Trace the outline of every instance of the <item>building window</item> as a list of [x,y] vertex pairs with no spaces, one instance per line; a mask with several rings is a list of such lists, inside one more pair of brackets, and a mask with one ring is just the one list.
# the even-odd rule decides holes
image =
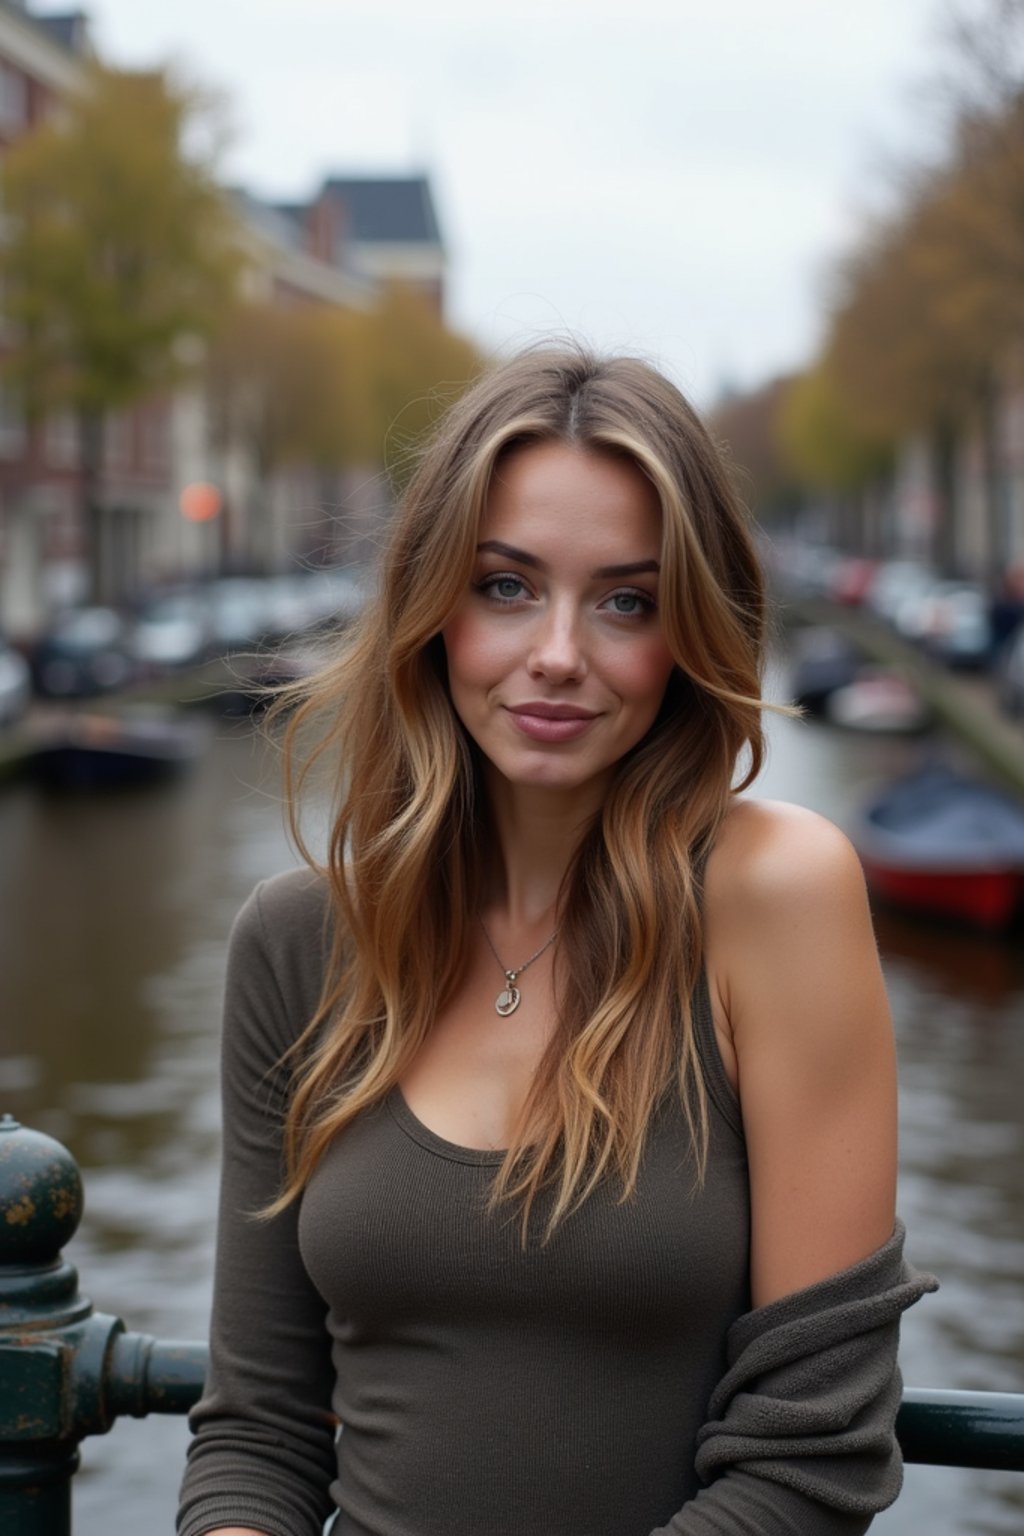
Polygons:
[[105,426],[105,463],[108,470],[119,471],[130,469],[133,459],[133,414],[128,410],[109,414]]
[[170,448],[170,410],[163,402],[149,405],[143,414],[141,425],[142,432],[141,453],[143,465],[150,470],[167,470],[170,466],[171,455]]
[[44,452],[47,462],[54,467],[69,468],[76,466],[79,455],[79,445],[78,428],[75,416],[69,410],[47,418],[44,431]]
[[5,61],[0,60],[0,126],[7,129],[21,129],[26,125],[28,118],[28,83],[26,77]]
[[26,425],[24,413],[20,403],[8,388],[0,386],[0,457],[8,459],[18,459],[24,451],[26,443]]

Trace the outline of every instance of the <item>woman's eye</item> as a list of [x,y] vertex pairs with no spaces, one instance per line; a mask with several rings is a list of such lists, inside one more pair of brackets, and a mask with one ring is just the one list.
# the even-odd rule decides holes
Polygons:
[[519,599],[525,592],[524,584],[519,577],[511,574],[498,573],[480,583],[480,590],[486,595],[499,601],[510,602]]
[[628,589],[613,593],[609,601],[613,612],[626,617],[636,617],[653,611],[655,607],[653,600],[646,594],[638,591]]

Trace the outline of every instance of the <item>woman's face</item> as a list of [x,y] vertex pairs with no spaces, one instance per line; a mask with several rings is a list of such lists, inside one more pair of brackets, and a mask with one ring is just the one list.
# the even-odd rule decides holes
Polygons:
[[470,585],[443,633],[452,702],[466,730],[500,776],[511,785],[604,792],[614,765],[644,737],[658,713],[674,663],[660,624],[657,602],[662,513],[652,484],[629,460],[556,442],[544,442],[515,450],[497,469],[482,521]]

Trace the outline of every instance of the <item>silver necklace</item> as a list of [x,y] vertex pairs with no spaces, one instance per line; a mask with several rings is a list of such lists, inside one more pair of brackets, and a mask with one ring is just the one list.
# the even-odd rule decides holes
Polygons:
[[480,924],[489,947],[506,979],[506,987],[500,992],[495,1000],[495,1009],[498,1015],[506,1017],[515,1012],[521,1002],[521,992],[515,985],[517,978],[553,944],[558,934],[557,928],[539,949],[527,960],[514,969],[505,968],[481,917]]

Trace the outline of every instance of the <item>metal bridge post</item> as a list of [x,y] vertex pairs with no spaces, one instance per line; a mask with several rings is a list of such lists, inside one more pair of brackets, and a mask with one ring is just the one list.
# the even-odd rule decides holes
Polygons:
[[71,1536],[71,1481],[79,1462],[78,1443],[87,1435],[107,1432],[118,1415],[186,1411],[197,1396],[205,1365],[204,1345],[174,1344],[127,1332],[119,1318],[94,1312],[90,1301],[79,1293],[77,1272],[60,1254],[78,1227],[83,1207],[82,1181],[73,1156],[55,1139],[22,1127],[7,1114],[0,1121],[0,1530],[7,1536]]

